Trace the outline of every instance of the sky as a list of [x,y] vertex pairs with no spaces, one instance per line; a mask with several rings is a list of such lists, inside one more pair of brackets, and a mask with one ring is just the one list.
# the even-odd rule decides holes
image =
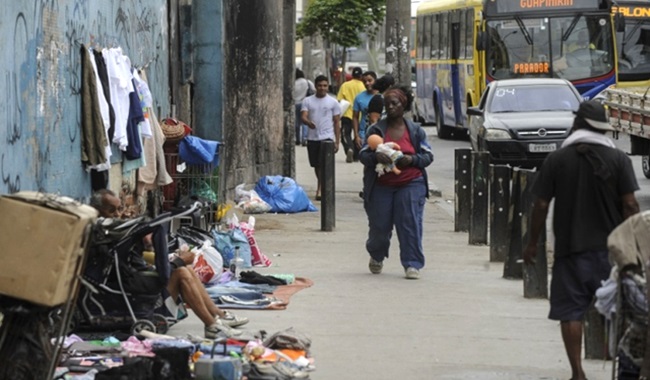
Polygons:
[[425,1],[427,0],[411,0],[411,17],[415,17],[417,8],[419,4],[420,3]]

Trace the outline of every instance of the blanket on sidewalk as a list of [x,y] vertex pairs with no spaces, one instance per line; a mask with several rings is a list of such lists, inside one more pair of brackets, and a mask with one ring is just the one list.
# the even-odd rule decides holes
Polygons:
[[[220,308],[225,309],[246,309],[269,310],[282,310],[286,309],[290,301],[291,296],[301,290],[309,287],[313,285],[313,281],[307,278],[300,277],[296,277],[294,283],[287,285],[282,285],[274,287],[271,293],[264,294],[265,292],[233,287],[233,288],[214,287],[207,290],[211,297]],[[215,288],[219,288],[217,293]]]

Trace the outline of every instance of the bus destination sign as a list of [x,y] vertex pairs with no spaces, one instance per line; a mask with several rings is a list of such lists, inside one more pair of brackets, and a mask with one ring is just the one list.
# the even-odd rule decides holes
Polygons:
[[524,62],[522,63],[514,63],[514,74],[549,74],[549,62]]
[[627,17],[650,18],[650,7],[646,6],[612,6],[612,13],[621,13],[623,16]]
[[565,10],[588,9],[598,9],[598,0],[526,0],[506,1],[502,0],[498,1],[492,0],[488,1],[496,3],[498,13],[516,13],[542,11]]

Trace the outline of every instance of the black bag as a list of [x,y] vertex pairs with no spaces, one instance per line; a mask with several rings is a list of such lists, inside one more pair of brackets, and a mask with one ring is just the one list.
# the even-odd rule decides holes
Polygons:
[[306,97],[310,96],[315,94],[315,90],[314,90],[310,81],[306,79],[305,79],[307,82],[307,88]]

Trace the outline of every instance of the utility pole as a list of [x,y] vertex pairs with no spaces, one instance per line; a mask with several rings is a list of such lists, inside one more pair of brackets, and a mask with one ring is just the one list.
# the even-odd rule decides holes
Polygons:
[[386,20],[385,24],[386,42],[386,58],[385,69],[386,73],[390,73],[394,76],[396,83],[410,86],[411,80],[410,43],[411,20],[410,19],[410,2],[403,0],[386,0]]

